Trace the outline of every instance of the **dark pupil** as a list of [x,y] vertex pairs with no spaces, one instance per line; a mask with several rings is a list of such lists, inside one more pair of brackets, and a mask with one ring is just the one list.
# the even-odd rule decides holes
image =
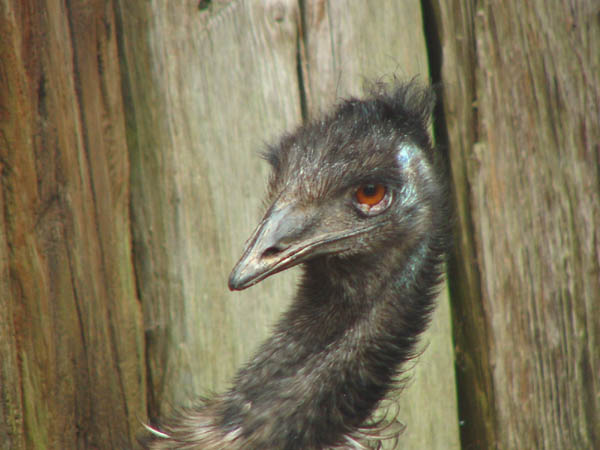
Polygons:
[[364,195],[368,197],[371,197],[376,195],[377,189],[376,185],[372,184],[366,184],[368,185],[364,185],[363,190]]

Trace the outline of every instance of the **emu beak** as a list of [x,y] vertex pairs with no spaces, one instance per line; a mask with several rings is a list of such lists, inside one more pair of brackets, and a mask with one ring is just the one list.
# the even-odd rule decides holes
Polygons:
[[314,254],[313,249],[323,242],[322,236],[315,232],[316,215],[294,205],[286,204],[279,206],[275,203],[269,210],[248,241],[242,256],[230,274],[228,285],[231,290],[243,290],[261,281],[269,276],[298,264]]

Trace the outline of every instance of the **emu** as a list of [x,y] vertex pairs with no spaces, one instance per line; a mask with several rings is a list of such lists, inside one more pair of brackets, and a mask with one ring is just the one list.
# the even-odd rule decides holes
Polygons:
[[154,428],[150,426],[146,444],[151,449],[342,449],[379,448],[377,422],[371,416],[383,398],[398,386],[394,381],[403,363],[415,356],[415,345],[429,321],[449,241],[450,208],[443,165],[431,144],[427,128],[435,99],[431,91],[412,82],[403,84],[396,81],[389,85],[375,84],[366,98],[341,101],[331,113],[298,128],[264,153],[272,168],[268,192],[268,209],[249,240],[229,279],[229,289],[243,290],[280,271],[302,263],[303,272],[296,296],[268,339],[248,363],[239,370],[229,391],[182,411]]

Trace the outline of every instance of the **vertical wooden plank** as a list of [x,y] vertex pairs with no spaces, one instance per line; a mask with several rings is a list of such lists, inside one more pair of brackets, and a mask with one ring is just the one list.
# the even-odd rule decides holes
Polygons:
[[129,240],[128,169],[114,21],[111,2],[73,2],[68,10],[55,2],[3,2],[0,11],[2,27],[0,76],[0,160],[2,180],[1,277],[2,332],[12,333],[2,344],[3,361],[0,434],[9,448],[132,448],[139,418],[145,416],[145,405],[141,311],[135,293]]
[[13,194],[7,191],[9,177],[14,175],[13,158],[9,158],[9,147],[26,146],[29,138],[32,134],[31,129],[32,124],[30,106],[20,98],[19,93],[25,90],[23,83],[25,79],[24,67],[19,49],[21,38],[18,28],[18,18],[13,5],[1,5],[0,10],[0,168],[0,306],[3,312],[0,316],[0,357],[2,362],[0,366],[0,441],[15,449],[20,450],[25,448],[26,438],[24,428],[24,408],[22,394],[21,374],[19,363],[15,317],[15,310],[17,306],[13,300],[12,261],[10,257],[11,241],[13,231],[7,214]]
[[259,217],[268,171],[259,154],[265,143],[301,121],[296,62],[298,10],[294,1],[259,1],[213,2],[208,9],[198,9],[198,1],[172,2],[157,1],[135,5],[122,0],[119,9],[124,31],[123,58],[128,69],[129,126],[134,128],[130,135],[135,257],[139,288],[144,303],[151,389],[156,395],[150,407],[153,414],[164,413],[171,405],[185,404],[198,395],[225,388],[236,370],[268,332],[269,325],[290,298],[294,286],[292,274],[283,274],[241,293],[229,293],[226,279]]
[[[597,448],[600,444],[599,428],[600,418],[600,354],[598,350],[600,323],[597,319],[600,306],[600,172],[600,25],[596,1],[556,2],[551,9],[545,2],[481,2],[471,18],[460,18],[475,34],[469,45],[475,50],[473,61],[465,60],[463,53],[452,50],[444,56],[456,67],[472,64],[475,83],[474,96],[460,97],[450,85],[445,99],[452,153],[465,168],[470,206],[468,220],[473,223],[474,253],[464,252],[471,264],[479,264],[482,301],[488,328],[476,345],[489,355],[493,417],[495,433],[484,438],[500,448]],[[470,125],[476,132],[473,140],[461,140],[463,126],[452,112],[467,109],[466,98],[476,106]],[[442,15],[444,45],[460,34],[446,14]],[[470,298],[457,298],[456,302],[466,302],[462,308],[470,308]],[[468,414],[466,421],[479,422],[482,418]],[[464,446],[479,444],[466,437]],[[478,429],[491,430],[488,423]],[[467,8],[454,9],[463,13]]]
[[476,53],[473,23],[475,12],[471,1],[427,1],[435,18],[435,28],[441,49],[441,66],[445,129],[447,134],[456,212],[455,246],[449,266],[449,278],[452,301],[453,330],[455,345],[457,384],[461,440],[464,448],[494,448],[496,440],[496,432],[494,394],[490,369],[489,344],[490,340],[488,316],[482,298],[480,272],[477,259],[472,212],[472,201],[469,174],[477,164],[472,154],[478,138],[475,68]]
[[483,2],[476,20],[478,59],[478,96],[481,117],[482,147],[478,153],[479,167],[473,178],[475,184],[474,209],[479,236],[484,297],[489,306],[491,331],[494,337],[490,350],[502,447],[523,448],[535,445],[545,448],[594,448],[600,445],[600,354],[598,350],[600,323],[597,319],[600,306],[600,97],[600,27],[597,2],[558,2],[553,9],[538,0],[524,8],[515,2],[505,2],[500,5]]
[[333,2],[310,0],[304,2],[304,42],[306,61],[304,68],[308,114],[312,115],[330,106],[338,99],[360,94],[365,82],[381,80],[386,81],[394,74],[404,81],[418,76],[423,84],[428,84],[429,74],[419,1],[365,3],[348,0]]
[[[390,81],[393,74],[404,81],[417,77],[424,84],[430,82],[420,1],[398,2],[394,1],[362,2],[349,0],[332,2],[309,0],[304,2],[303,20],[305,65],[303,69],[308,117],[314,116],[340,98],[361,94],[366,81]],[[398,400],[399,418],[407,425],[406,430],[400,438],[399,445],[404,448],[450,449],[459,447],[458,427],[451,326],[448,296],[444,287],[430,328],[422,338],[423,353],[409,373],[412,378]]]

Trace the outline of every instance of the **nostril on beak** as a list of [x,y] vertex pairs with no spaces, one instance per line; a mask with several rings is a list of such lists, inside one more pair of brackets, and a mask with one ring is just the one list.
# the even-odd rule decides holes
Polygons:
[[267,258],[276,256],[285,250],[289,246],[280,246],[277,245],[269,247],[262,253],[261,257],[263,258]]

